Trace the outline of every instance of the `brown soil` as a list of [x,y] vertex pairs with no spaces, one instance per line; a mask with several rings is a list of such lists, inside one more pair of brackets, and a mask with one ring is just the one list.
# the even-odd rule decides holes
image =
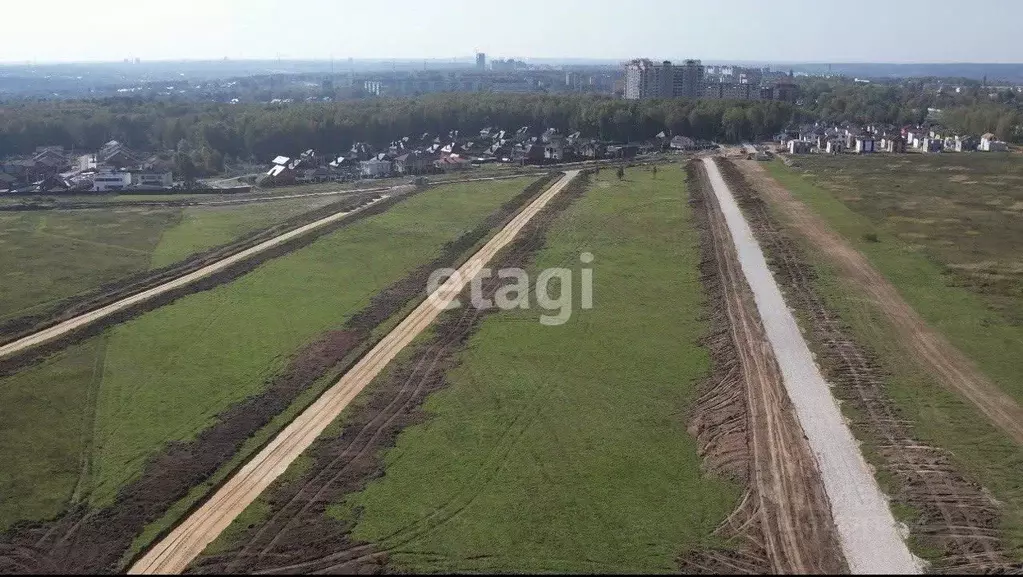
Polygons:
[[[355,520],[341,521],[330,518],[324,513],[328,505],[342,501],[346,495],[360,491],[370,481],[384,474],[383,455],[404,428],[424,421],[427,417],[420,407],[427,397],[447,384],[445,374],[457,364],[457,356],[487,313],[470,306],[445,313],[440,317],[430,338],[416,345],[408,359],[394,367],[370,389],[364,402],[348,414],[340,434],[320,438],[308,451],[312,463],[298,480],[274,483],[263,495],[271,511],[266,521],[248,528],[230,551],[198,558],[189,568],[192,573],[254,572],[293,573],[299,572],[370,573],[387,571],[387,550],[376,545],[352,541],[349,536]],[[494,260],[494,267],[525,266],[544,243],[545,233],[555,216],[585,190],[585,177],[579,177],[550,202]],[[430,529],[434,521],[415,520],[391,538],[390,542],[400,544]],[[492,295],[503,281],[493,278],[484,281],[484,294]]]
[[[374,297],[368,306],[348,320],[341,330],[330,332],[298,353],[286,371],[271,381],[266,391],[228,409],[218,416],[217,423],[189,443],[173,443],[160,455],[149,462],[139,478],[122,489],[113,505],[101,510],[76,509],[51,522],[19,525],[0,537],[0,573],[35,572],[87,573],[119,571],[124,554],[147,525],[161,518],[170,506],[186,496],[191,489],[207,480],[232,458],[247,440],[268,425],[272,419],[291,405],[299,394],[328,374],[342,374],[376,343],[372,331],[379,325],[399,313],[412,301],[422,297],[422,288],[433,270],[460,260],[495,228],[509,219],[520,207],[542,192],[556,175],[549,175],[535,182],[476,227],[445,246],[437,259],[418,268]],[[380,202],[358,216],[380,212]],[[202,281],[194,290],[213,288]]]
[[[783,211],[788,205],[778,201],[780,187],[775,183],[771,193],[766,193],[762,179],[748,180],[755,174],[749,164],[739,160],[740,168],[726,160],[718,163],[769,261],[790,306],[799,311],[809,332],[808,337],[835,395],[853,410],[846,413],[857,437],[875,439],[883,470],[893,478],[898,489],[892,497],[894,502],[912,507],[920,513],[910,526],[911,533],[920,544],[940,553],[932,569],[956,572],[1003,571],[1012,569],[1012,565],[1003,554],[998,535],[999,519],[998,506],[981,487],[958,472],[945,451],[923,444],[912,436],[912,425],[894,407],[885,394],[886,373],[879,366],[869,348],[853,340],[846,325],[823,301],[815,289],[815,274],[796,242],[785,234],[768,211],[764,198]],[[845,243],[820,222],[815,229],[803,230],[802,219],[796,221],[799,233],[819,247],[820,241]],[[869,267],[863,256],[856,252],[857,267]],[[888,303],[887,308],[909,305],[899,299],[898,303]],[[796,202],[785,190],[786,203]],[[878,291],[887,296],[890,285]],[[843,243],[842,252],[854,250]],[[904,320],[916,315],[903,313]],[[837,250],[827,250],[825,254],[833,255]],[[880,275],[872,269],[869,276]]]
[[845,569],[828,503],[813,456],[788,400],[781,374],[768,343],[752,295],[741,270],[731,237],[700,162],[688,165],[691,202],[697,227],[701,231],[703,284],[710,295],[713,332],[706,340],[712,359],[712,374],[705,386],[690,427],[700,443],[707,470],[734,478],[748,487],[740,505],[716,532],[727,540],[728,548],[696,552],[685,556],[679,562],[684,572],[773,573],[842,573]]

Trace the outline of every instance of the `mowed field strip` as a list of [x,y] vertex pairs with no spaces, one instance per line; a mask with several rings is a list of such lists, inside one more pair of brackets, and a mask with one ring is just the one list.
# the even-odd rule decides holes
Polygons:
[[846,559],[852,573],[920,573],[920,568],[899,534],[897,525],[887,502],[858,448],[857,442],[845,423],[840,410],[816,364],[792,313],[788,308],[753,234],[713,159],[705,160],[712,186],[733,238],[743,271],[750,286],[800,423],[816,456]]
[[97,309],[62,322],[53,326],[0,347],[0,358],[7,357],[52,340],[129,307],[207,277],[269,249],[363,210],[387,198],[388,194],[355,210],[339,212],[300,227],[252,247],[212,264],[168,282]]
[[454,299],[466,284],[559,192],[578,175],[578,171],[571,171],[523,210],[457,270],[460,274],[450,278],[385,337],[338,382],[290,424],[209,499],[161,541],[148,551],[128,572],[134,574],[179,573],[243,511],[274,480],[309,446],[352,400],[395,356],[439,315],[444,305]]

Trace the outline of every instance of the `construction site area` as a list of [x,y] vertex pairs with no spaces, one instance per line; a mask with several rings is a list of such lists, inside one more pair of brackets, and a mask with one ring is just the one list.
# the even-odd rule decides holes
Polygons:
[[940,159],[926,155],[821,157],[792,163],[735,147],[623,163],[560,165],[491,176],[247,199],[235,204],[68,206],[0,213],[0,257],[8,269],[0,298],[0,573],[854,573],[1023,573],[1023,224],[1023,195],[1011,185],[1023,175],[1023,159]]

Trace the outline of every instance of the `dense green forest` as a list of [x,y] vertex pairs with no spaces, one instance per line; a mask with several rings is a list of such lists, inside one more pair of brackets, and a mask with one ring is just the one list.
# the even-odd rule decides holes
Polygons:
[[975,83],[962,85],[960,92],[935,90],[933,80],[886,85],[815,79],[802,81],[799,104],[710,100],[691,101],[681,100],[630,101],[596,96],[472,93],[440,94],[414,98],[278,104],[229,104],[153,101],[125,98],[87,101],[14,102],[0,106],[0,157],[31,152],[36,146],[54,144],[91,152],[112,138],[138,150],[176,152],[179,163],[184,157],[202,173],[216,173],[235,159],[264,162],[276,156],[312,148],[324,152],[341,152],[359,140],[380,146],[404,136],[418,137],[424,133],[445,134],[452,129],[470,135],[489,125],[511,131],[526,125],[535,130],[552,128],[618,142],[647,139],[664,130],[698,139],[728,142],[769,138],[789,124],[818,120],[915,124],[928,119],[928,109],[942,109],[940,121],[956,129],[976,134],[991,132],[1008,141],[1022,141],[1020,104],[1013,91],[994,92]]
[[474,134],[487,125],[513,131],[525,125],[537,130],[552,128],[618,142],[650,138],[663,130],[707,140],[735,141],[773,136],[798,113],[792,105],[775,102],[683,101],[627,101],[608,97],[472,94],[445,94],[406,99],[379,99],[324,103],[296,103],[280,105],[183,104],[117,99],[98,101],[20,103],[5,106],[0,114],[0,156],[29,152],[41,144],[57,144],[89,151],[112,139],[141,150],[184,150],[205,166],[220,164],[225,157],[264,160],[310,148],[327,152],[347,150],[356,140],[381,145],[402,137],[459,130],[463,134]]

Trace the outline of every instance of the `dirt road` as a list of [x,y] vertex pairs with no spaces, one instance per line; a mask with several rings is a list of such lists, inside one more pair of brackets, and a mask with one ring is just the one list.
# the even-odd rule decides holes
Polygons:
[[261,451],[224,484],[214,495],[187,518],[166,537],[149,550],[130,570],[131,574],[179,573],[282,473],[323,431],[360,392],[419,334],[440,314],[443,305],[454,299],[468,282],[559,192],[578,175],[578,171],[571,171],[563,178],[524,209],[458,269],[460,274],[449,279],[384,338],[328,391],[303,412]]
[[193,283],[266,251],[274,247],[361,211],[387,198],[385,195],[354,210],[338,212],[275,237],[211,264],[162,284],[96,309],[74,317],[0,347],[0,359],[11,356],[50,341],[135,305],[171,291]]
[[998,427],[1018,443],[1023,444],[1023,407],[986,377],[966,356],[923,320],[917,312],[905,301],[891,282],[872,266],[865,256],[853,247],[820,217],[767,174],[761,166],[753,161],[738,160],[734,163],[754,183],[765,198],[785,216],[799,233],[841,270],[844,276],[872,299],[902,336],[902,341],[913,357],[922,361],[942,384],[964,396],[976,406]]
[[[713,158],[703,160],[716,197],[734,243],[743,273],[752,291],[771,348],[778,363],[788,396],[816,459],[848,566],[852,573],[920,573],[920,567],[902,539],[885,497],[881,492],[840,412],[839,408],[819,370],[792,314],[785,302],[751,230],[723,179]],[[768,478],[775,486],[791,477],[776,470]],[[786,529],[771,538],[784,540],[793,529]],[[771,490],[792,494],[784,488],[776,486]],[[785,402],[764,397],[763,403]],[[795,544],[781,544],[789,552]],[[750,418],[765,418],[763,412]],[[786,515],[780,512],[779,519],[784,522]],[[764,534],[776,533],[768,527]],[[776,467],[784,467],[787,463],[779,462]],[[773,438],[780,441],[776,433]]]
[[[782,376],[764,332],[754,300],[746,281],[725,218],[709,186],[702,186],[703,202],[697,205],[706,212],[720,287],[712,297],[726,317],[719,322],[728,327],[731,344],[729,351],[735,362],[727,377],[718,383],[719,387],[738,386],[743,392],[735,400],[746,401],[747,434],[743,440],[749,451],[749,494],[735,515],[741,518],[740,526],[753,519],[757,534],[739,531],[760,544],[772,573],[831,574],[841,572],[845,569],[828,502],[815,459],[788,400]],[[721,566],[729,570],[741,568],[726,560]],[[718,428],[732,423],[719,423]]]

